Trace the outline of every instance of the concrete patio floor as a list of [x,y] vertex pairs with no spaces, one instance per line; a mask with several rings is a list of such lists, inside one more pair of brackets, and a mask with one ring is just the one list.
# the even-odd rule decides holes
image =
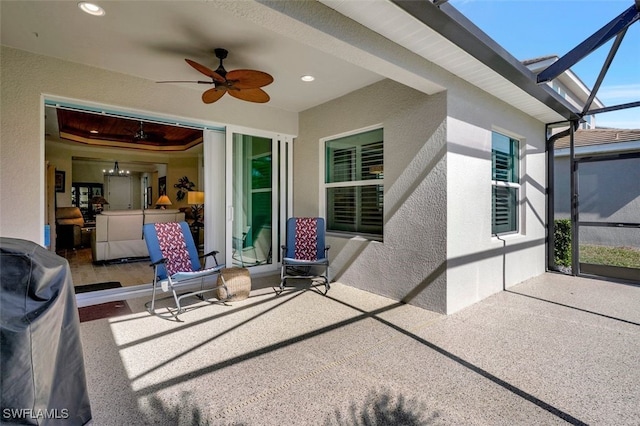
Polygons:
[[293,290],[276,297],[269,287],[253,290],[250,298],[226,306],[200,303],[181,316],[181,323],[150,316],[144,309],[144,300],[128,300],[133,314],[81,323],[87,378],[94,425],[362,425],[441,425],[549,425],[556,424],[639,425],[640,415],[640,286],[547,273],[518,285],[452,315],[440,315],[335,283],[326,297],[313,290]]

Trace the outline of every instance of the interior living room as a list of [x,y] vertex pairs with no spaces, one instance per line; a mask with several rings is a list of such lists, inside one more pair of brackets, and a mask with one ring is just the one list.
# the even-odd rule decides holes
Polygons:
[[[205,231],[204,208],[205,200],[203,148],[203,128],[193,124],[146,117],[133,119],[132,114],[102,109],[96,111],[86,106],[57,101],[45,103],[45,159],[49,171],[54,170],[56,187],[49,188],[47,214],[55,225],[50,227],[50,241],[52,249],[69,261],[74,285],[78,293],[149,284],[152,280],[147,249],[139,231],[143,223],[187,221],[195,242],[203,252]],[[241,219],[243,225],[234,234],[232,249],[233,266],[254,267],[272,263],[271,230],[267,219],[271,214],[271,157],[267,140],[260,138],[251,138],[251,158],[244,160],[246,170],[253,178],[246,180],[248,199],[242,202],[251,213]],[[239,175],[247,174],[242,167]]]
[[[51,243],[55,251],[69,261],[74,284],[78,292],[109,288],[109,283],[118,283],[124,287],[149,283],[152,279],[146,250],[140,234],[134,241],[122,240],[113,241],[114,233],[120,228],[126,228],[152,217],[157,221],[186,220],[192,228],[194,237],[201,244],[203,239],[202,218],[204,199],[202,181],[202,130],[178,125],[131,119],[102,112],[100,113],[49,104],[45,109],[45,157],[48,169],[53,169],[56,177],[52,204],[48,206],[47,216],[56,218],[51,230]],[[126,210],[131,211],[130,220],[121,216],[110,218],[109,214]],[[109,224],[108,219],[121,221],[117,227]]]

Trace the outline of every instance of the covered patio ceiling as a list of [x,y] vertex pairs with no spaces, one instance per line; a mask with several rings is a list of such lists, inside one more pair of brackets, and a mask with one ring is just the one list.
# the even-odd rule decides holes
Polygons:
[[[445,69],[543,122],[551,122],[573,117],[575,110],[547,87],[536,85],[531,72],[464,17],[453,15],[455,9],[447,4],[442,4],[442,10],[429,1],[394,2],[380,0],[364,2],[322,0],[317,2],[246,1],[240,2],[106,2],[107,13],[103,18],[87,17],[71,2],[2,2],[2,43],[7,46],[140,77],[153,81],[198,78],[198,73],[183,62],[186,57],[215,68],[214,47],[226,47],[229,51],[226,68],[249,68],[262,70],[273,75],[276,81],[265,89],[271,96],[270,106],[291,111],[302,111],[385,78],[392,79],[429,95],[446,89],[436,82]],[[468,40],[469,47],[452,42],[451,35],[437,31],[439,26],[451,26],[460,30]],[[470,46],[499,62],[502,68],[490,67],[470,51]],[[427,22],[418,18],[407,7],[417,8],[431,19]],[[317,80],[311,84],[301,83],[300,76],[314,74]],[[199,98],[201,90],[199,86],[177,83],[198,92],[193,96]],[[219,102],[240,102],[234,99],[224,99]]]

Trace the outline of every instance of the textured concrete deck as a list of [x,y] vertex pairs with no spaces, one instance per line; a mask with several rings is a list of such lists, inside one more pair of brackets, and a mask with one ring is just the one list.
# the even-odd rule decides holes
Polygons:
[[312,290],[286,292],[277,298],[269,288],[255,290],[250,298],[228,306],[202,305],[181,315],[182,324],[161,319],[143,312],[143,301],[129,301],[134,314],[81,324],[94,425],[183,424],[301,425],[408,424],[493,425],[554,424],[638,425],[640,412],[640,287],[610,282],[546,274],[504,291],[451,316],[443,316],[335,283],[326,297]]

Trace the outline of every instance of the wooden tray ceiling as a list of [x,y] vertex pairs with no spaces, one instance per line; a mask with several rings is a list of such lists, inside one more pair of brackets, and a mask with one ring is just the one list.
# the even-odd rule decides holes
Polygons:
[[147,139],[141,139],[136,136],[140,130],[140,121],[104,115],[70,110],[58,109],[57,114],[60,138],[90,145],[133,149],[151,151],[184,151],[201,143],[203,139],[203,134],[201,130],[147,122],[143,122],[142,127]]

